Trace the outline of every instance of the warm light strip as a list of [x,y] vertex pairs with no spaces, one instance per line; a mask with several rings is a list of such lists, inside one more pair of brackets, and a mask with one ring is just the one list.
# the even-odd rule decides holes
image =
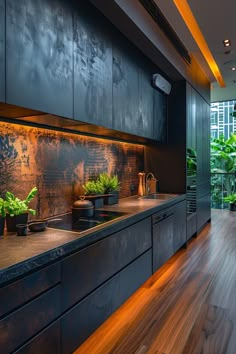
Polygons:
[[173,0],[176,6],[184,21],[191,33],[198,46],[207,62],[211,70],[217,81],[221,87],[225,87],[225,82],[215,61],[200,29],[194,16],[186,0]]

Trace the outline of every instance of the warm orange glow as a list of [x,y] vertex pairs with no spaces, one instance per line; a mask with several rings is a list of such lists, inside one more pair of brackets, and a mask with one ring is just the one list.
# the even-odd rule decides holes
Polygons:
[[192,35],[203,55],[209,66],[218,83],[221,87],[225,87],[225,85],[224,80],[216,63],[213,57],[204,37],[191,10],[186,0],[173,0],[176,6],[184,21]]

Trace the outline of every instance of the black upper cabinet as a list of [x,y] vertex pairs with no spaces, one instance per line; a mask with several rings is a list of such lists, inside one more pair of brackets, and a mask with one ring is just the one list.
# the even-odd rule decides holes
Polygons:
[[196,119],[197,129],[196,128],[197,136],[197,182],[199,185],[209,183],[210,181],[210,123],[210,108],[208,104],[202,97],[198,95],[197,98],[197,115]]
[[154,90],[154,98],[153,119],[153,125],[154,129],[153,134],[153,139],[164,143],[165,142],[167,141],[167,96],[157,90]]
[[73,40],[72,21],[72,10],[59,0],[26,0],[22,1],[6,0],[6,38],[7,42],[6,53],[7,60],[6,77],[7,82],[6,97],[6,101],[13,104],[67,117],[73,117],[73,96],[72,73],[73,64],[72,55],[72,44]]
[[0,102],[5,102],[5,0],[0,0]]
[[137,135],[142,135],[142,131],[139,126],[139,109],[138,105],[139,95],[138,91],[139,77],[139,67],[135,63],[134,47],[122,38],[124,37],[117,38],[117,39],[113,46],[113,129]]
[[138,89],[139,96],[138,103],[138,123],[137,121],[138,135],[150,138],[154,138],[153,133],[153,108],[154,90],[151,84],[151,78],[152,74],[149,68],[148,63],[143,59],[140,64],[138,75],[139,82]]
[[82,0],[79,5],[78,10],[74,12],[74,101],[74,118],[80,120],[109,128],[112,128],[112,45],[109,28],[112,27],[105,18],[89,4]]

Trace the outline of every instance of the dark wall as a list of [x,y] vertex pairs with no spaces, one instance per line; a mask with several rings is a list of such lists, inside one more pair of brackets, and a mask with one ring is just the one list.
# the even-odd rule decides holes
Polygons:
[[83,194],[82,185],[89,179],[96,178],[99,173],[106,172],[113,174],[117,174],[121,183],[120,197],[130,196],[130,185],[133,184],[137,192],[138,180],[138,172],[143,171],[144,148],[140,145],[135,145],[107,140],[60,132],[32,127],[6,123],[1,122],[0,129],[0,191],[2,195],[8,190],[11,191],[21,198],[25,198],[31,188],[36,185],[39,191],[33,206],[37,211],[37,216],[50,216],[69,211],[73,200],[77,199],[79,195]]
[[5,102],[5,0],[0,0],[0,102]]

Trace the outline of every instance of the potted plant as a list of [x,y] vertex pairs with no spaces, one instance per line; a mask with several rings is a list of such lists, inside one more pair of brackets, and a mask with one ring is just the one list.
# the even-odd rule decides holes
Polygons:
[[100,181],[96,180],[98,181],[90,180],[92,181],[87,181],[83,186],[86,198],[87,199],[91,200],[94,205],[94,208],[100,208],[102,207],[104,203],[103,199],[104,195],[104,188]]
[[5,218],[6,214],[5,209],[5,202],[1,197],[0,199],[0,236],[2,236],[4,232],[5,222]]
[[230,194],[232,195],[228,195],[228,196],[223,198],[225,202],[228,202],[229,204],[229,210],[234,211],[236,211],[236,194]]
[[26,199],[22,200],[16,197],[13,193],[10,192],[6,192],[5,211],[6,209],[6,220],[7,230],[11,232],[17,231],[16,230],[16,225],[19,224],[26,224],[28,220],[28,212],[35,216],[36,212],[34,209],[29,208],[29,204],[35,196],[37,192],[37,188],[35,187],[34,186],[27,196]]
[[115,204],[118,203],[118,196],[120,188],[120,183],[117,176],[116,175],[112,176],[111,176],[107,173],[101,173],[98,178],[98,180],[102,185],[104,189],[104,193],[107,194],[112,194],[110,195],[105,197],[104,200],[104,204],[109,205]]

